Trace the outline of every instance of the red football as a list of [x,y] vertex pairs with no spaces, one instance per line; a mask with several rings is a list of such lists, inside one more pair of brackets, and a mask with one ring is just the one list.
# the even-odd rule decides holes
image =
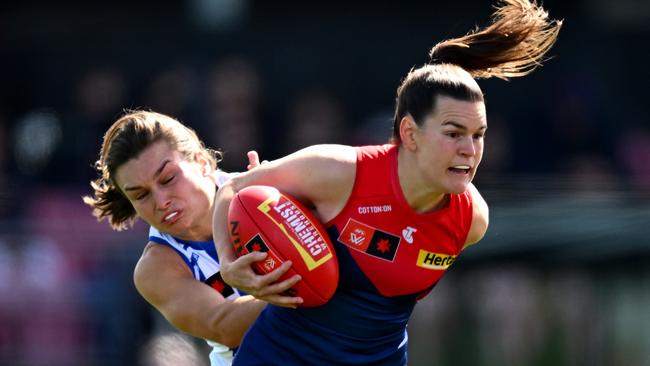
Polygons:
[[255,264],[253,269],[260,274],[269,273],[286,260],[292,260],[292,266],[278,281],[284,280],[298,273],[303,279],[287,291],[288,295],[303,297],[303,307],[312,307],[325,304],[334,295],[338,282],[338,264],[334,248],[324,228],[311,211],[296,199],[273,187],[257,185],[246,187],[237,193],[230,204],[228,216],[231,241],[238,256],[255,251],[269,252],[266,259]]

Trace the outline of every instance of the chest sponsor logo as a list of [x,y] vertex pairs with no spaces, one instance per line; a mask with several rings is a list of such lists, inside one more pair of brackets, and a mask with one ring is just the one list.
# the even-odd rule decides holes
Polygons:
[[453,255],[436,253],[420,249],[418,256],[417,262],[417,266],[428,269],[435,270],[445,270],[451,266],[454,262],[456,260],[456,256]]
[[362,215],[371,214],[387,213],[392,211],[392,206],[389,204],[385,204],[383,205],[376,205],[360,206],[357,208],[357,212]]
[[402,235],[406,241],[410,244],[414,243],[413,242],[413,233],[417,231],[418,230],[412,227],[408,226],[406,228],[402,230]]
[[349,219],[337,240],[350,248],[354,249],[387,261],[393,261],[400,243],[400,237],[375,228],[360,222],[353,219]]

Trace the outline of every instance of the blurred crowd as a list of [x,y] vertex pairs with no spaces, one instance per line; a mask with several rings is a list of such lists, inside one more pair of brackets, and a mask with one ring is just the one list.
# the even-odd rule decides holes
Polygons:
[[[135,292],[130,274],[146,241],[146,227],[140,223],[125,232],[112,232],[106,222],[98,224],[80,198],[89,193],[103,133],[124,110],[144,108],[171,115],[194,128],[209,146],[225,152],[221,168],[231,172],[245,169],[245,152],[254,149],[269,160],[316,143],[366,144],[387,142],[391,134],[394,88],[413,65],[426,62],[426,51],[433,43],[485,19],[490,7],[475,0],[456,7],[405,3],[406,10],[380,4],[368,13],[366,1],[338,13],[318,4],[312,11],[292,1],[292,11],[253,1],[194,1],[182,12],[184,21],[173,25],[178,9],[169,4],[157,13],[143,5],[135,6],[131,18],[119,0],[109,9],[70,6],[62,10],[31,0],[0,15],[0,134],[0,365],[30,366],[148,364],[151,336],[171,330]],[[489,127],[484,161],[476,180],[495,210],[518,199],[503,186],[523,194],[539,180],[559,182],[564,193],[624,194],[631,204],[648,206],[650,194],[650,122],[643,111],[649,72],[643,64],[649,49],[632,51],[632,45],[650,44],[650,24],[603,15],[610,10],[600,0],[589,13],[581,3],[546,2],[552,16],[566,19],[565,29],[552,53],[557,56],[529,77],[509,82],[494,80],[480,82],[486,94]],[[599,273],[605,258],[593,265],[536,266],[518,256],[517,260],[479,258],[452,272],[419,307],[410,328],[413,365],[650,365],[649,333],[634,333],[640,328],[649,329],[647,277],[643,264],[607,266],[632,271]],[[650,19],[649,7],[642,7],[646,19]],[[542,201],[549,192],[531,198]]]

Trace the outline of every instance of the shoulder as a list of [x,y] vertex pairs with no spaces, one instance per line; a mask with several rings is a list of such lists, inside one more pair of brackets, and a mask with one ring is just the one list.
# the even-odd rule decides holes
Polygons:
[[303,174],[297,175],[302,179],[308,179],[310,186],[316,189],[319,187],[329,190],[333,190],[333,185],[348,185],[354,181],[359,151],[358,148],[345,145],[315,145],[297,152],[293,157],[294,163],[300,166],[300,170]]
[[356,148],[347,145],[323,144],[307,147],[279,159],[274,160],[239,175],[230,181],[236,192],[242,188],[254,184],[262,184],[274,186],[283,191],[291,194],[300,199],[304,198],[308,201],[319,199],[315,196],[332,193],[337,194],[335,191],[337,187],[346,186],[353,182],[356,168],[357,154]]
[[153,298],[157,292],[161,278],[167,280],[174,277],[192,277],[192,275],[180,256],[171,247],[150,241],[145,247],[134,269],[133,277],[134,283],[138,291],[150,302],[155,302]]
[[299,193],[311,196],[313,201],[318,201],[336,199],[346,195],[346,192],[350,190],[354,182],[358,155],[358,148],[352,146],[328,144],[329,145],[315,145],[299,151],[292,157],[293,163],[289,162],[289,164],[296,164],[299,168],[300,174],[295,174],[296,178],[302,181],[302,185],[303,191]]
[[337,163],[342,164],[354,164],[357,159],[357,152],[358,148],[346,145],[330,144],[320,144],[318,145],[313,145],[302,149],[280,160],[281,162],[283,159],[290,160],[300,160],[319,161],[319,162],[335,164]]
[[486,233],[489,223],[489,209],[485,200],[473,184],[469,184],[468,190],[472,201],[472,217],[470,229],[465,243],[465,247],[481,240]]
[[[153,226],[149,226],[149,233],[148,231],[149,240],[158,243],[162,241],[168,242],[169,241],[168,236],[169,235],[165,234],[154,227]],[[151,242],[149,243],[148,243],[147,247],[150,246]]]
[[352,190],[356,174],[357,148],[345,145],[327,144],[320,144],[307,147],[279,159],[268,162],[232,178],[225,186],[230,186],[235,193],[247,186],[259,184],[274,186],[279,190],[293,196],[309,206],[314,208],[324,221],[333,215],[344,203]]
[[381,158],[392,154],[396,154],[399,148],[396,144],[387,143],[389,144],[377,145],[366,145],[357,147],[358,155],[358,159],[372,159]]
[[324,159],[329,161],[350,164],[355,164],[358,160],[369,159],[375,159],[382,158],[396,154],[398,150],[398,146],[393,144],[373,145],[352,146],[346,145],[325,144],[321,145],[315,145],[304,149],[298,152],[307,156]]

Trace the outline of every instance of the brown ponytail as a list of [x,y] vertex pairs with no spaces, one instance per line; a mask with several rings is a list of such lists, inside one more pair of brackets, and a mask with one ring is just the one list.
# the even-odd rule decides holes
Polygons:
[[409,113],[418,125],[422,125],[426,116],[434,111],[437,96],[447,96],[459,100],[472,102],[483,101],[483,94],[474,78],[483,78],[496,77],[505,79],[527,75],[543,62],[546,54],[555,42],[563,22],[549,19],[547,12],[533,1],[525,0],[499,0],[490,25],[483,29],[475,30],[462,37],[448,40],[436,44],[430,52],[430,63],[410,71],[397,89],[392,141],[397,144],[401,143],[399,132],[400,121]]
[[484,29],[471,32],[462,37],[441,42],[434,46],[429,54],[432,64],[447,63],[459,66],[476,78],[500,77],[504,79],[526,75],[542,64],[545,55],[555,42],[557,38],[563,21],[549,20],[547,12],[535,3],[527,0],[501,0],[493,15],[492,24]]

